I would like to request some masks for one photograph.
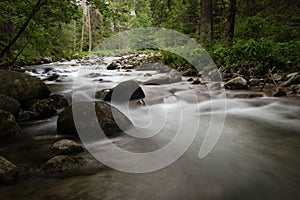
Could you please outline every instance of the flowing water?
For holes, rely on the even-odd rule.
[[[38,175],[34,172],[23,175],[15,185],[9,186],[0,186],[0,199],[252,199],[300,199],[300,103],[299,98],[274,98],[266,97],[247,99],[224,99],[224,91],[216,91],[208,92],[205,86],[194,86],[185,81],[173,84],[151,86],[141,85],[146,94],[145,105],[130,109],[126,106],[115,105],[121,110],[132,120],[135,126],[127,132],[139,138],[133,139],[127,136],[114,137],[114,142],[121,148],[136,152],[147,152],[162,148],[179,132],[184,134],[176,148],[181,149],[180,145],[193,138],[192,144],[180,158],[168,166],[153,172],[137,174],[122,172],[112,169],[103,170],[95,173],[63,178],[48,178]],[[78,65],[73,61],[30,67],[28,72],[43,79],[46,70],[53,69],[60,75],[60,81],[48,81],[47,83],[53,92],[63,94],[71,101],[74,92],[86,100],[94,100],[95,92],[104,89],[111,88],[120,82],[133,79],[142,81],[161,75],[153,71],[143,72],[134,70],[130,72],[123,70],[105,71],[105,65]],[[40,165],[47,160],[45,153],[49,145],[61,138],[56,132],[56,116],[48,119],[39,121],[29,125],[23,125],[23,134],[12,141],[1,141],[0,154],[5,155],[16,164],[29,170],[36,165]],[[217,142],[208,155],[199,153],[202,145],[210,140]],[[105,154],[111,150],[103,141],[97,141],[96,146]],[[131,160],[120,157],[123,167],[132,166]],[[105,58],[105,63],[110,63],[114,58]]]

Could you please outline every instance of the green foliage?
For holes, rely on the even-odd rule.
[[[276,69],[282,71],[292,71],[296,69],[300,70],[299,66],[300,60],[300,55],[296,52],[300,52],[300,41],[296,41],[283,43],[276,43],[271,41],[265,40],[258,40],[251,39],[247,40],[238,40],[234,42],[232,46],[225,46],[221,44],[216,44],[209,48],[209,52],[217,66],[233,66],[241,63],[246,64],[251,67],[255,69],[254,73],[259,74],[263,74],[267,73],[268,69],[276,66]]]

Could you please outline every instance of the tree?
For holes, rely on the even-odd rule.
[[[201,0],[201,6],[200,4],[201,9],[201,13],[200,28],[200,40],[203,42],[212,41],[213,39],[213,29],[212,10],[212,0]]]
[[[230,0],[229,3],[228,13],[227,24],[227,37],[228,41],[232,42],[231,41],[233,40],[234,36],[235,19],[236,15],[236,0]]]

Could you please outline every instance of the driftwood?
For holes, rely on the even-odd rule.
[[[269,77],[271,77],[275,86],[278,87],[277,83],[276,82],[272,73],[275,69],[276,67],[275,66],[270,70],[269,68],[269,72],[265,80],[263,85],[262,86],[260,90],[261,93],[264,88],[267,82]]]

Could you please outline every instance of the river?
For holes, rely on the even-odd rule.
[[[146,106],[141,106],[131,110],[126,113],[138,128],[142,136],[149,137],[158,132],[165,133],[139,143],[125,136],[121,136],[113,139],[120,147],[138,152],[151,151],[166,145],[173,136],[173,132],[180,130],[186,134],[184,138],[189,138],[196,131],[192,144],[180,158],[168,166],[159,170],[147,173],[129,173],[108,169],[94,173],[77,176],[60,178],[48,178],[28,172],[14,185],[0,187],[0,199],[150,199],[288,199],[300,199],[300,102],[298,97],[288,97],[282,98],[264,97],[247,99],[229,98],[224,101],[224,91],[220,91],[210,94],[199,86],[189,84],[185,79],[180,83],[162,85],[141,85],[146,95],[145,102]],[[28,73],[43,78],[46,70],[54,70],[60,75],[60,81],[46,81],[52,92],[64,94],[70,102],[75,91],[86,99],[93,100],[95,91],[110,88],[123,81],[132,79],[140,81],[158,76],[156,71],[115,70],[109,71],[105,70],[105,65],[78,65],[73,61],[28,67]],[[41,165],[46,159],[44,154],[49,145],[61,137],[56,131],[56,125],[57,115],[48,119],[38,121],[29,125],[25,123],[22,127],[24,132],[13,141],[1,141],[0,153],[6,155],[18,165],[30,169],[35,165]],[[214,135],[217,130],[221,130],[219,138],[209,154],[203,158],[199,159],[199,151],[207,136]],[[104,63],[108,63],[117,58],[106,57]],[[132,163],[123,158],[124,165]]]

